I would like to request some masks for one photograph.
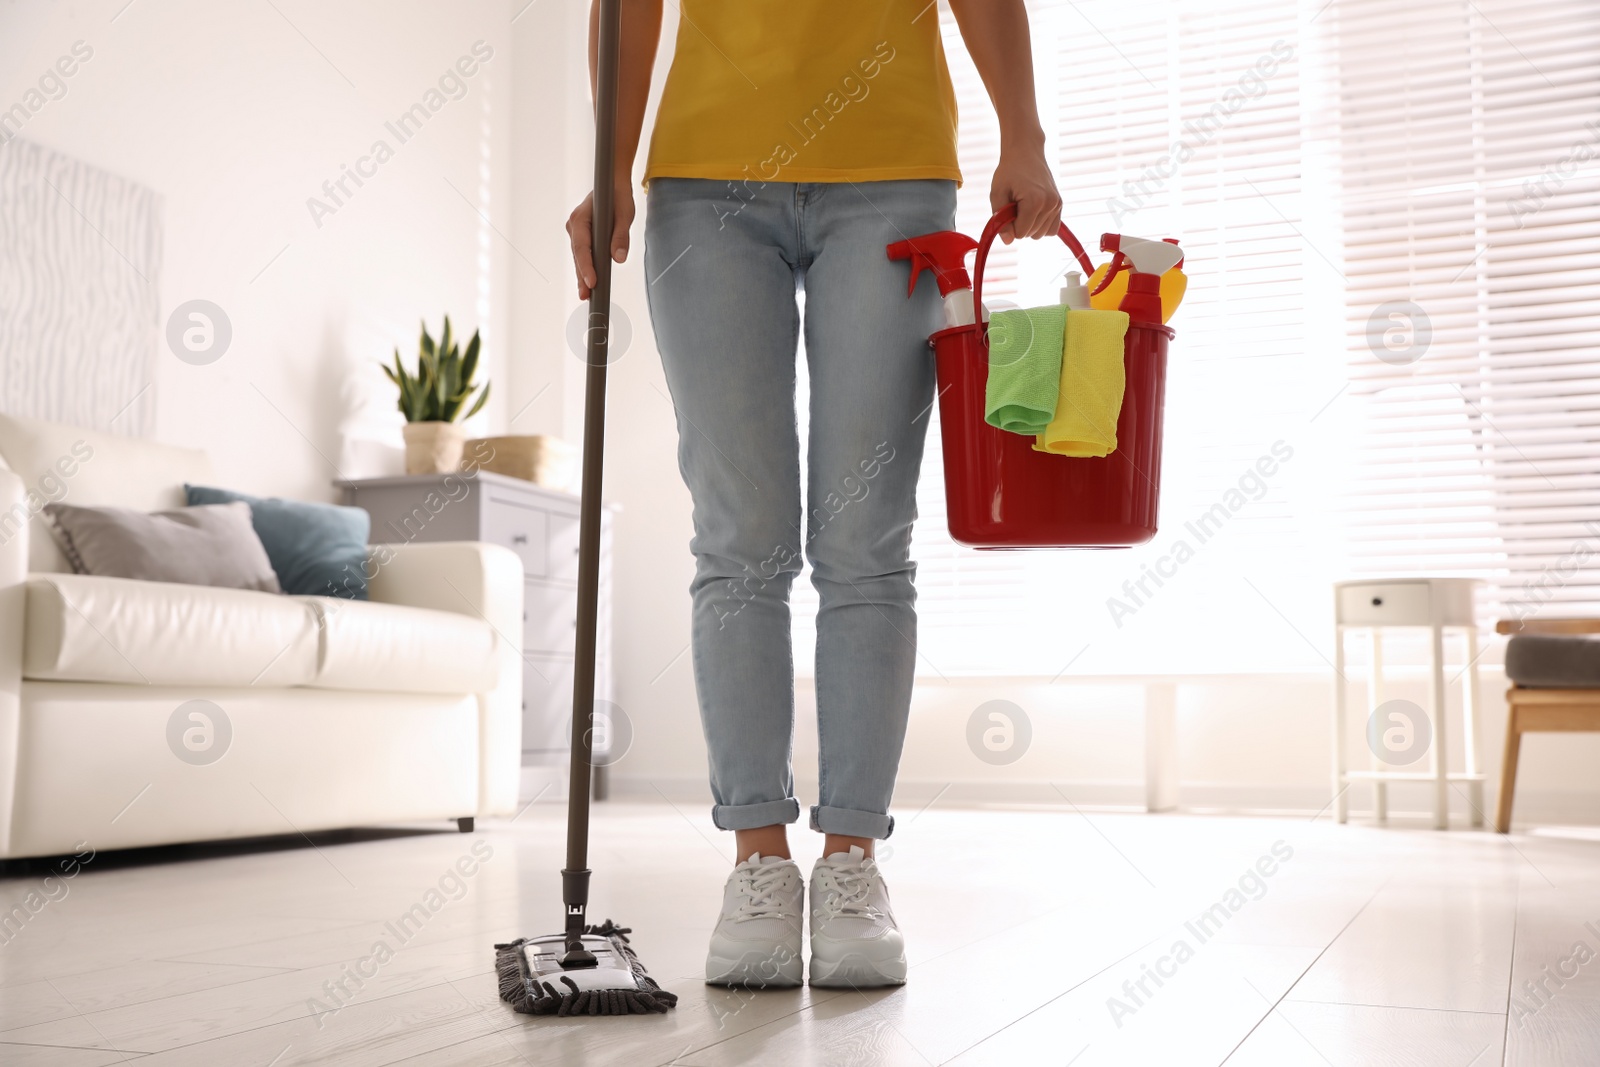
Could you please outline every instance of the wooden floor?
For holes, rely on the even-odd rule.
[[[1329,820],[1126,815],[1052,811],[932,811],[905,817],[883,863],[910,949],[910,983],[900,991],[739,993],[703,986],[699,969],[729,859],[703,811],[609,803],[596,816],[594,913],[634,925],[636,948],[681,1005],[667,1016],[545,1022],[514,1015],[496,1000],[491,943],[557,929],[562,809],[544,804],[469,836],[433,827],[97,856],[72,880],[48,879],[49,867],[9,865],[0,881],[0,907],[34,897],[36,911],[0,945],[0,1064],[84,1067],[137,1060],[141,1065],[494,1065],[578,1063],[704,1067],[739,1064],[1180,1065],[1559,1065],[1600,1063],[1600,833],[1515,835],[1329,824]],[[420,903],[422,918],[402,936],[392,924]]]

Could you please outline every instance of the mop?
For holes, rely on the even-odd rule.
[[[620,0],[601,0],[597,60],[595,174],[593,192],[593,239],[596,282],[590,297],[580,521],[580,548],[566,865],[562,872],[565,932],[495,945],[500,997],[521,1014],[564,1016],[665,1013],[678,999],[651,979],[628,942],[629,929],[610,922],[585,924],[591,870],[587,869],[593,700],[596,652],[601,493],[611,269],[609,250],[613,221],[614,138],[620,35]]]

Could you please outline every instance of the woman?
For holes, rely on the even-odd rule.
[[[679,462],[694,504],[693,665],[709,757],[714,825],[736,834],[736,856],[707,960],[708,983],[776,987],[800,984],[803,887],[785,832],[800,814],[792,779],[793,673],[788,593],[805,558],[818,593],[816,670],[820,794],[809,823],[826,838],[811,878],[811,983],[860,987],[904,983],[906,953],[872,849],[894,826],[888,810],[906,728],[915,664],[914,563],[908,558],[915,490],[934,387],[926,337],[942,325],[939,294],[928,276],[907,299],[907,266],[885,256],[891,242],[953,227],[957,185],[956,110],[933,0],[680,0],[680,26],[648,154],[645,270],[651,316],[679,426]],[[1001,154],[991,187],[992,206],[1018,202],[1018,219],[1002,238],[1052,236],[1061,209],[1035,107],[1028,23],[1022,0],[948,0],[1000,119]],[[623,0],[612,258],[624,262],[635,211],[631,183],[662,19],[662,0]],[[803,499],[794,411],[797,340],[803,326],[810,381],[808,481]],[[594,286],[591,197],[568,220],[580,299]],[[591,12],[591,68],[598,18]],[[803,325],[795,291],[806,293]]]

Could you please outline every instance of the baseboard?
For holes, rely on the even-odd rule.
[[[1038,781],[1034,780],[941,782],[932,780],[902,779],[897,784],[894,805],[898,812],[916,811],[933,805],[957,808],[1018,807],[1041,808],[1069,808],[1074,806],[1099,810],[1145,810],[1145,793],[1143,781],[1112,779]]]
[[[1600,825],[1600,794],[1588,791],[1523,789],[1518,787],[1513,810],[1513,826],[1542,825]]]
[[[646,778],[613,774],[609,782],[610,796],[616,800],[665,802],[708,808],[712,802],[708,783],[703,776],[650,777]]]
[[[1122,780],[994,781],[950,782],[902,778],[897,787],[893,811],[902,817],[930,805],[952,808],[1077,808],[1102,811],[1144,811],[1144,782]],[[1270,815],[1300,816],[1332,815],[1327,786],[1283,784],[1263,785],[1210,782],[1181,782],[1179,788],[1179,811],[1200,814]],[[1600,792],[1526,789],[1518,791],[1514,821],[1519,825],[1600,825]],[[617,775],[610,780],[611,796],[618,800],[668,802],[703,811],[713,802],[706,781],[698,776],[642,778]],[[1431,824],[1431,795],[1426,784],[1391,785],[1390,820]],[[1350,817],[1359,821],[1373,818],[1369,787],[1358,783],[1349,795]],[[1452,791],[1452,824],[1465,826],[1472,814],[1465,796]],[[529,773],[551,769],[524,767],[524,803],[545,783]],[[549,789],[542,801],[564,801],[565,769],[556,769],[562,787]],[[799,780],[796,792],[808,804],[816,795],[815,783]],[[1494,797],[1491,787],[1484,797],[1484,820],[1492,822]]]
[[[1325,784],[1316,786],[1285,784],[1264,785],[1195,781],[1179,782],[1179,810],[1209,814],[1271,815],[1296,815],[1309,816],[1331,809],[1329,788]],[[1464,801],[1461,810],[1467,812]]]
[[[521,767],[519,786],[519,808],[531,802],[544,803],[564,803],[567,798],[568,773],[565,765],[525,765]]]
[[[1007,807],[1067,807],[1074,805],[1102,810],[1144,810],[1144,783],[1124,780],[1060,781],[1054,783],[1035,781],[1006,782],[984,781],[956,782],[912,779],[901,779],[897,784],[894,803],[895,813],[904,815],[932,804],[956,808]],[[611,779],[611,795],[620,800],[654,800],[708,808],[713,801],[704,777],[641,778],[616,775]],[[815,801],[817,790],[815,781],[796,780],[796,793],[804,806]]]

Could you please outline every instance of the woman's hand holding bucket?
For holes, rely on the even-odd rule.
[[[1048,238],[1056,236],[1061,223],[1062,200],[1041,147],[1024,150],[1003,150],[991,184],[991,211],[998,211],[1007,204],[1017,204],[1017,218],[1000,229],[999,237],[1006,245],[1018,238]]]
[[[1022,0],[950,0],[950,7],[967,48],[994,105],[1000,131],[1001,153],[991,186],[991,211],[997,212],[1010,203],[1018,204],[1016,221],[1006,223],[998,234],[1007,245],[1019,237],[1046,238],[1056,235],[1060,226],[1062,202],[1045,156],[1045,135],[1038,116],[1027,11]]]

